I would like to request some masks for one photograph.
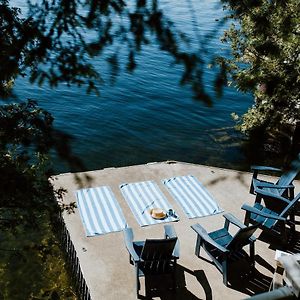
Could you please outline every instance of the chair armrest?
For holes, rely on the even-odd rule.
[[[228,253],[229,251],[224,247],[215,242],[208,234],[204,228],[199,224],[195,224],[190,227],[204,240],[212,246],[216,248],[220,251],[224,253]]]
[[[277,168],[270,167],[264,166],[251,166],[251,171],[253,172],[252,179],[253,182],[253,179],[257,179],[257,177],[259,173],[259,171],[271,171],[282,172],[282,170]]]
[[[175,230],[173,225],[164,225],[165,237],[166,238],[172,238],[177,237]]]
[[[261,198],[267,197],[271,198],[276,199],[275,201],[279,200],[284,202],[289,205],[290,201],[283,197],[270,192],[266,191],[262,189],[259,189],[255,188],[255,192],[257,195],[258,196],[263,197]]]
[[[265,166],[259,166],[253,165],[255,166],[251,166],[251,171],[269,171],[282,172],[282,169],[273,167]]]
[[[281,185],[265,182],[258,182],[260,183],[255,183],[255,187],[258,188],[263,188],[265,187],[273,189],[281,189],[294,188],[294,185],[290,184],[291,185]]]
[[[226,223],[230,223],[229,222],[233,224],[242,229],[248,227],[244,224],[238,219],[233,215],[229,213],[228,214],[224,214],[223,217],[227,220],[229,221]],[[256,240],[256,238],[253,234],[250,238],[250,241],[254,243]],[[229,224],[227,225],[227,229],[228,231]]]
[[[233,215],[229,213],[227,213],[222,216],[228,221],[229,224],[229,222],[235,225],[240,228],[244,228],[247,226],[244,224],[238,219]]]
[[[173,225],[164,225],[165,234],[165,238],[176,238],[177,236]],[[173,256],[177,258],[181,257],[180,256],[180,243],[178,237],[177,239],[173,253]]]
[[[247,211],[248,212],[252,213],[257,214],[263,217],[285,222],[286,220],[287,219],[279,216],[272,215],[267,213],[265,213],[259,210],[254,207],[250,206],[246,204],[242,204],[244,205],[240,208]]]
[[[140,261],[140,258],[136,252],[133,246],[133,233],[132,228],[126,228],[123,230],[124,236],[125,244],[128,251],[133,260],[136,262]]]

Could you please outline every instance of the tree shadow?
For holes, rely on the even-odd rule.
[[[145,295],[140,295],[138,299],[152,299],[156,298],[164,300],[178,299],[195,300],[201,299],[194,294],[186,287],[186,283],[185,274],[187,273],[195,277],[202,287],[205,293],[207,299],[212,299],[212,291],[208,281],[205,274],[203,270],[197,270],[193,271],[181,265],[177,265],[176,274],[176,290],[173,289],[174,283],[170,276],[155,276],[145,278]]]

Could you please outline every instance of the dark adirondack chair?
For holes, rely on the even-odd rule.
[[[289,286],[284,286],[277,289],[259,294],[253,296],[245,299],[246,300],[296,300],[298,299],[295,295],[292,290]]]
[[[176,287],[176,280],[175,276],[177,260],[179,257],[179,243],[173,225],[164,225],[165,235],[165,239],[146,239],[146,241],[133,241],[133,232],[131,228],[124,229],[124,235],[126,247],[129,253],[130,263],[135,266],[136,278],[136,285],[137,297],[139,297],[140,283],[139,277],[144,276],[158,276],[164,274],[169,274],[173,276],[174,290]]]
[[[255,247],[254,249],[255,238],[253,235],[258,227],[257,225],[247,227],[235,217],[230,214],[224,214],[225,220],[224,228],[209,233],[199,224],[191,225],[192,229],[197,233],[197,238],[195,250],[195,255],[200,258],[200,250],[201,246],[205,249],[207,253],[211,258],[216,266],[223,274],[223,282],[227,287],[228,283],[228,276],[229,264],[238,260],[247,260],[251,268],[254,268],[255,262],[254,257]],[[232,236],[229,232],[229,226],[231,223],[239,228],[236,234]],[[249,245],[249,256],[243,249],[245,245]]]
[[[244,221],[245,225],[254,224],[258,224],[261,229],[269,232],[274,235],[279,235],[281,240],[284,244],[288,244],[288,238],[294,234],[295,230],[295,215],[300,197],[300,192],[294,199],[290,200],[285,198],[266,191],[257,189],[256,192],[257,196],[254,205],[252,206],[244,204],[242,207],[246,212]],[[288,226],[290,229],[290,236],[288,233]]]
[[[297,159],[293,160],[288,170],[282,172],[282,170],[277,168],[262,166],[252,166],[253,175],[251,184],[250,189],[250,193],[255,194],[255,190],[259,190],[258,189],[273,193],[276,195],[282,196],[290,199],[294,199],[294,186],[292,183],[300,171],[300,154],[298,154]],[[274,183],[265,181],[257,178],[260,171],[267,171],[280,172],[282,173],[278,181]]]

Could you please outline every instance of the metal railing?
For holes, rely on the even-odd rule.
[[[75,290],[77,297],[82,300],[91,300],[89,289],[87,285],[84,277],[82,273],[78,257],[74,246],[71,240],[70,235],[67,229],[61,213],[59,213],[54,221],[56,231],[57,230],[58,237],[60,241],[60,245],[65,255],[67,264],[67,269],[68,269],[72,284]]]

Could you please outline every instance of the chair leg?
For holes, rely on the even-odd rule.
[[[287,229],[285,223],[281,222],[280,226],[279,224],[280,228],[280,236],[279,236],[281,240],[283,246],[287,246],[289,241],[289,238],[287,233]]]
[[[253,181],[252,179],[249,192],[250,194],[254,194],[254,190]]]
[[[195,255],[198,257],[200,257],[201,240],[201,236],[199,235],[197,235],[197,239],[195,249]]]
[[[250,261],[251,269],[253,269],[254,271],[255,267],[255,245],[253,241],[249,246],[250,246]]]
[[[176,292],[177,284],[176,279],[176,275],[177,263],[175,259],[174,263],[173,278],[172,277],[173,281],[173,288],[174,292]]]
[[[224,285],[227,286],[228,286],[228,266],[226,258],[222,263],[223,280]]]
[[[136,288],[137,298],[139,298],[140,285],[139,276],[139,270],[137,265],[136,267]]]
[[[244,224],[247,226],[249,226],[250,220],[250,212],[246,211],[244,220]]]
[[[250,257],[252,262],[254,263],[255,248],[255,245],[253,241],[251,244],[250,242]]]
[[[250,187],[250,191],[248,191],[252,194],[256,194],[254,192],[253,179],[256,179],[258,175],[258,171],[256,169],[255,171],[254,169],[253,174]]]
[[[285,226],[285,232],[287,244],[294,238],[296,229],[295,223],[296,225],[295,215],[292,214],[290,217],[289,223],[290,231],[288,236],[287,231]]]

